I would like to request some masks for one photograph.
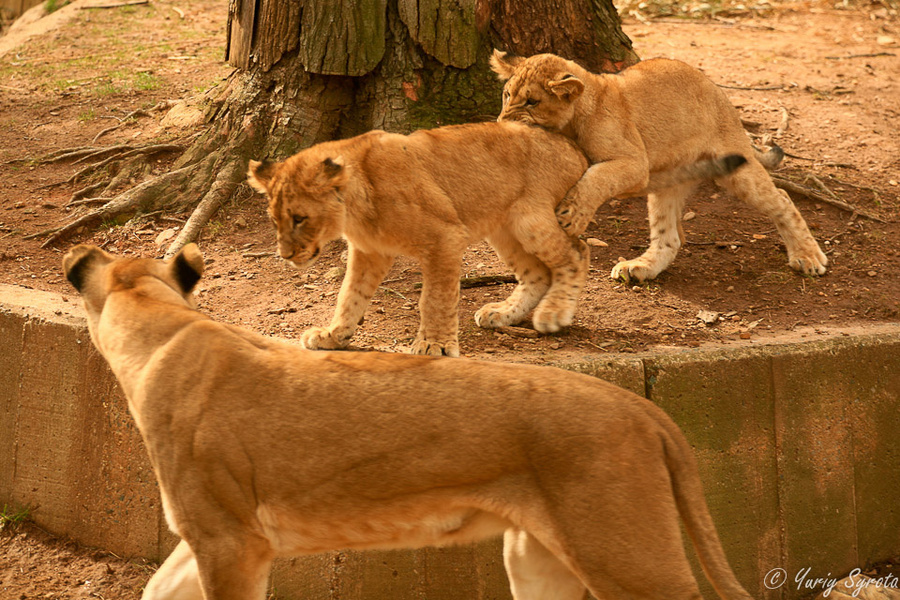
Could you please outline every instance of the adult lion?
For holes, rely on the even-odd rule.
[[[824,275],[828,262],[787,193],[775,187],[764,166],[780,161],[780,148],[766,157],[755,151],[743,129],[737,112],[723,92],[700,71],[676,60],[658,59],[644,60],[618,74],[592,74],[575,63],[552,54],[540,54],[527,58],[513,57],[495,49],[491,62],[495,71],[505,83],[500,121],[521,121],[562,133],[575,141],[593,164],[557,208],[561,225],[574,236],[583,232],[599,205],[616,196],[638,195],[653,174],[707,158],[737,153],[748,159],[747,166],[716,180],[737,197],[772,219],[786,246],[790,267],[804,274]],[[694,182],[684,182],[649,193],[648,204],[651,235],[649,249],[640,257],[618,263],[611,271],[612,278],[653,279],[670,265],[682,243],[681,214],[685,200],[694,188]]]
[[[552,368],[382,353],[314,352],[210,319],[196,310],[191,294],[203,271],[203,258],[193,243],[169,261],[115,257],[94,246],[76,246],[62,260],[66,277],[83,296],[91,338],[120,381],[159,482],[166,521],[182,541],[145,587],[144,599],[264,600],[273,558],[343,549],[396,548],[463,543],[503,533],[505,563],[514,599],[581,600],[586,590],[600,598],[701,598],[678,528],[681,517],[707,576],[724,600],[750,600],[729,567],[708,512],[692,450],[675,423],[653,403],[596,378]]]

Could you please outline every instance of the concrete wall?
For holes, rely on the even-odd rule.
[[[813,576],[837,576],[900,553],[900,326],[883,326],[866,333],[757,347],[617,356],[561,366],[607,379],[652,399],[670,413],[695,448],[710,508],[733,568],[754,598],[794,598],[822,590],[798,589],[792,578],[809,567]],[[163,557],[175,542],[163,524],[156,485],[141,442],[117,384],[89,340],[80,306],[54,295],[0,285],[0,504],[33,505],[35,520],[46,529],[125,555]],[[272,578],[279,597],[318,599],[344,598],[401,599],[509,598],[498,540],[472,546],[414,551],[338,553],[280,561]],[[775,590],[766,589],[764,578],[773,568],[783,568],[790,581]],[[706,598],[715,597],[697,570]]]

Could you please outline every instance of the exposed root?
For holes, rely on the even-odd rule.
[[[219,170],[214,182],[201,200],[176,238],[167,248],[166,257],[172,257],[187,244],[196,240],[201,230],[224,202],[230,198],[237,187],[244,179],[246,167],[241,160],[232,160]]]
[[[92,143],[96,143],[98,139],[107,134],[118,129],[131,120],[140,117],[150,117],[150,112],[166,110],[170,108],[174,105],[174,101],[163,100],[148,110],[140,109],[136,110],[121,118],[115,117],[119,122],[117,125],[107,128],[101,131],[93,138]]]
[[[119,195],[106,201],[104,205],[77,218],[62,227],[49,229],[26,237],[29,238],[49,236],[40,247],[45,248],[70,235],[80,228],[92,225],[105,220],[110,221],[131,213],[161,210],[177,204],[178,192],[184,190],[188,181],[205,185],[208,180],[206,175],[218,157],[217,153],[208,157],[206,161],[187,166],[154,178],[126,191]],[[194,180],[198,172],[204,175]]]
[[[184,149],[183,145],[175,144],[161,144],[123,150],[116,154],[108,157],[97,163],[88,166],[78,171],[67,180],[65,184],[73,183],[90,173],[108,165],[113,162],[122,160],[141,155],[151,155],[166,152],[171,152],[180,151]],[[89,157],[86,157],[75,161],[75,164],[82,162]]]

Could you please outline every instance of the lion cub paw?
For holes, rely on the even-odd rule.
[[[572,324],[574,317],[575,311],[574,307],[559,308],[543,307],[539,306],[535,311],[533,319],[533,323],[534,329],[542,333],[555,333]]]
[[[587,208],[578,206],[573,199],[566,198],[557,207],[555,213],[559,224],[569,235],[574,236],[582,234],[587,228],[593,216],[593,211],[589,211]]]
[[[441,342],[436,340],[418,339],[413,343],[410,353],[420,355],[445,356],[457,358],[455,357],[459,357],[459,346],[457,341],[451,341]]]
[[[654,278],[659,274],[648,262],[640,258],[629,260],[620,260],[613,268],[610,274],[612,279],[628,282],[632,281],[643,282]]]
[[[348,344],[337,339],[328,328],[322,327],[314,327],[305,331],[300,338],[300,342],[303,347],[310,350],[329,350],[342,349]]]
[[[506,302],[499,302],[486,304],[475,313],[474,318],[477,325],[483,328],[496,328],[515,324],[513,321],[512,315]]]
[[[820,276],[825,274],[827,269],[828,259],[820,249],[816,246],[815,251],[806,253],[802,255],[796,255],[789,257],[789,266],[800,273],[806,275],[814,276],[816,275]]]

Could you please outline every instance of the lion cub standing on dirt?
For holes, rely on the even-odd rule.
[[[663,59],[645,60],[615,75],[592,74],[575,63],[549,53],[527,58],[513,57],[495,49],[491,60],[494,70],[505,83],[500,121],[522,121],[557,131],[575,140],[593,165],[557,209],[561,225],[574,236],[583,232],[599,205],[614,197],[636,195],[645,187],[651,174],[706,158],[736,153],[748,158],[747,166],[717,181],[738,197],[772,219],[786,246],[790,266],[803,274],[824,275],[828,262],[788,195],[775,187],[743,129],[738,114],[723,92],[698,70],[678,61]],[[669,266],[682,243],[681,214],[685,200],[695,186],[690,181],[648,195],[651,235],[650,248],[639,258],[618,263],[611,272],[612,278],[652,279]]]
[[[308,349],[335,349],[347,346],[371,298],[398,255],[415,257],[422,265],[423,283],[420,301],[420,325],[412,353],[459,356],[457,307],[462,256],[468,245],[485,238],[516,275],[518,285],[505,301],[486,305],[474,314],[478,326],[492,328],[519,323],[534,309],[534,329],[548,334],[571,324],[588,269],[590,255],[585,244],[566,234],[553,213],[560,199],[583,175],[588,163],[573,142],[558,134],[516,123],[485,123],[421,130],[405,136],[376,130],[350,139],[317,144],[280,163],[264,164],[251,160],[248,176],[253,187],[269,196],[269,213],[276,227],[279,256],[302,268],[314,261],[325,244],[344,235],[348,243],[348,266],[330,327],[315,327],[303,333],[300,341]],[[654,177],[651,183],[711,177],[737,169],[744,161],[737,155],[711,161],[701,161]]]
[[[91,338],[122,386],[159,483],[166,522],[182,540],[146,586],[143,600],[264,600],[273,559],[344,549],[398,548],[458,544],[504,534],[504,560],[514,599],[582,600],[587,590],[598,598],[691,599],[702,598],[687,559],[678,522],[681,516],[705,573],[724,600],[751,600],[729,567],[704,500],[700,476],[689,445],[675,423],[654,403],[596,378],[552,368],[372,352],[315,352],[215,321],[195,310],[191,292],[205,267],[199,249],[191,243],[170,261],[115,257],[93,246],[76,246],[62,260],[66,276],[83,297]]]

